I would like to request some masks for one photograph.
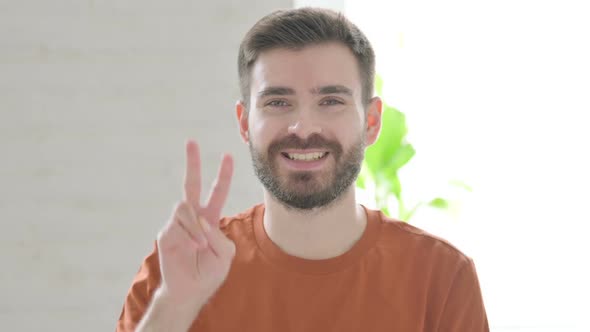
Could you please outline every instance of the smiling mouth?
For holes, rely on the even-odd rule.
[[[300,153],[295,153],[281,152],[282,155],[291,160],[300,161],[316,161],[324,158],[330,153],[326,152],[322,152]]]

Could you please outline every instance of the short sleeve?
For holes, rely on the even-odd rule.
[[[154,293],[159,286],[161,277],[160,272],[157,245],[154,245],[154,249],[152,253],[145,258],[139,270],[134,279],[125,299],[121,314],[117,323],[117,332],[130,332],[135,331],[136,327],[142,318],[148,307],[151,299]]]
[[[457,272],[449,291],[437,331],[442,332],[450,331],[459,332],[489,332],[489,328],[483,300],[476,270],[472,259],[467,259],[464,264]]]

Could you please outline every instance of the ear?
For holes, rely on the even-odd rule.
[[[382,100],[377,96],[372,98],[367,108],[366,113],[366,129],[366,140],[367,146],[372,144],[376,142],[380,132],[381,127],[382,107]]]
[[[236,114],[240,131],[240,134],[243,140],[246,144],[249,144],[248,123],[248,114],[247,109],[243,102],[239,99],[236,103]]]

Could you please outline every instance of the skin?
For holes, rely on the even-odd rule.
[[[252,68],[250,103],[251,107],[247,113],[243,102],[237,102],[236,111],[242,139],[257,151],[265,152],[271,143],[292,134],[305,139],[316,133],[328,140],[338,142],[346,152],[363,136],[366,145],[373,144],[377,139],[381,123],[381,99],[373,98],[364,110],[360,77],[356,60],[347,47],[338,43],[328,43],[306,47],[300,50],[274,49],[262,53]],[[272,241],[289,254],[303,258],[318,259],[334,257],[347,251],[361,236],[366,224],[365,213],[356,201],[354,184],[338,199],[327,206],[303,211],[290,208],[280,202],[264,188],[265,215],[264,220],[265,229]],[[324,188],[332,179],[336,161],[333,155],[329,155],[322,167],[311,172],[315,183]],[[292,171],[280,156],[274,160],[280,178],[288,179]],[[318,93],[321,87],[338,86],[344,87],[351,93]],[[297,190],[304,190],[305,186],[297,181],[287,181],[286,185]],[[273,91],[273,87],[287,88],[287,94],[282,91]],[[319,150],[295,150],[300,153]],[[332,231],[339,228],[339,232]]]
[[[290,135],[304,140],[318,134],[322,139],[337,143],[346,154],[356,143],[363,142],[362,150],[377,139],[381,124],[381,99],[373,98],[366,106],[362,103],[360,77],[355,56],[344,46],[335,42],[305,47],[298,51],[278,49],[263,52],[252,68],[251,95],[251,109],[247,111],[242,101],[235,105],[241,136],[251,149],[265,155],[271,144]],[[221,211],[228,194],[233,170],[233,161],[230,155],[224,155],[216,182],[206,203],[201,205],[201,165],[198,145],[190,139],[186,145],[186,168],[183,199],[176,206],[171,217],[158,235],[158,250],[162,281],[136,331],[186,331],[202,307],[221,285],[227,276],[235,253],[235,244],[218,228]],[[289,254],[307,259],[323,259],[337,256],[345,252],[361,237],[366,225],[366,215],[356,200],[354,185],[350,185],[338,198],[327,205],[307,210],[290,208],[278,200],[264,188],[265,217],[264,227],[272,241]],[[291,175],[302,171],[291,166],[280,153],[268,162],[275,165],[278,178],[283,186],[299,193],[327,188],[334,180],[333,174],[338,162],[333,151],[323,146],[312,150],[290,149],[286,152],[299,153],[323,151],[329,152],[319,166],[306,171],[306,181]],[[288,94],[271,91],[271,87],[288,88]],[[336,86],[346,89],[324,89]]]
[[[193,141],[189,140],[186,145],[186,168],[183,200],[177,204],[169,221],[158,234],[157,242],[162,282],[136,331],[187,331],[202,306],[222,284],[228,274],[235,251],[235,244],[223,234],[219,227],[220,213],[228,194],[233,168],[233,159],[228,154],[223,158],[216,182],[213,186],[210,196],[205,205],[201,205],[201,165],[198,145]]]

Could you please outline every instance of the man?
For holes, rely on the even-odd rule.
[[[185,195],[158,236],[155,249],[145,260],[128,293],[117,327],[118,331],[454,331],[481,332],[489,329],[473,261],[448,243],[407,224],[387,218],[378,211],[367,209],[356,202],[354,184],[367,146],[375,142],[381,128],[381,99],[373,97],[374,53],[366,37],[344,17],[331,11],[310,8],[275,12],[263,18],[248,32],[239,49],[239,72],[242,97],[235,107],[241,135],[250,150],[255,171],[264,188],[264,202],[235,217],[219,218],[228,192],[233,166],[231,156],[224,156],[216,183],[206,204],[201,206],[200,160],[197,143],[189,141],[186,146]]]

